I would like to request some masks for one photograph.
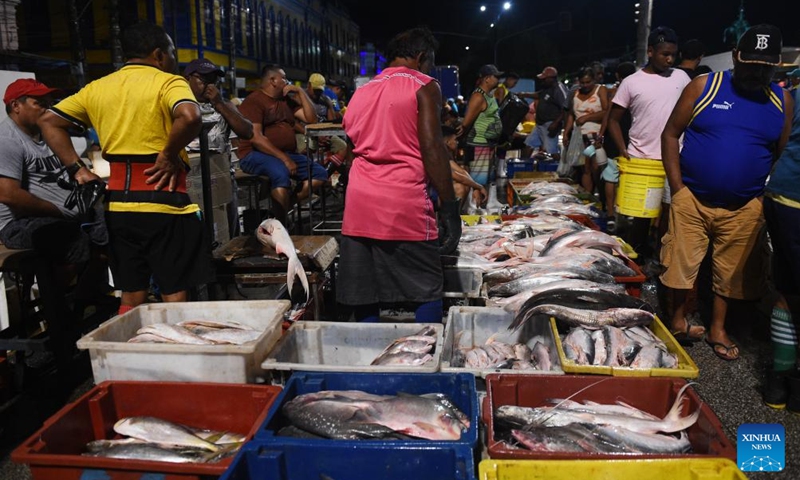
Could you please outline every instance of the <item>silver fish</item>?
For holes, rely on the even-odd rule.
[[[607,348],[607,357],[604,365],[611,366],[628,366],[630,362],[635,356],[641,347],[630,339],[621,329],[611,326],[605,326],[603,331]]]
[[[267,219],[260,224],[256,231],[256,237],[262,244],[273,247],[278,254],[283,254],[288,258],[287,279],[287,287],[290,298],[295,277],[299,277],[306,294],[306,301],[309,297],[309,286],[305,271],[298,257],[294,244],[285,228],[278,220],[272,219]]]
[[[604,365],[606,361],[608,354],[605,338],[604,332],[601,330],[596,330],[591,333],[592,339],[594,343],[594,357],[591,365]]]
[[[221,344],[228,343],[226,344],[242,345],[254,342],[263,334],[263,332],[252,330],[245,330],[229,328],[223,329],[214,329],[197,334],[202,338],[208,340],[214,343]]]
[[[540,256],[556,255],[558,251],[562,249],[578,247],[590,249],[604,249],[614,253],[622,257],[627,258],[620,244],[612,237],[602,232],[591,230],[578,231],[570,232],[559,236],[553,235],[545,248],[540,252]]]
[[[147,443],[130,443],[128,444],[119,444],[84,455],[89,456],[120,459],[143,460],[177,463],[198,463],[205,462],[207,454],[203,454],[201,450],[196,450],[192,452],[181,452],[161,447]]]
[[[532,359],[535,365],[538,370],[547,371],[553,370],[550,350],[544,343],[536,342],[532,352]]]
[[[433,359],[431,355],[427,353],[422,354],[410,352],[401,352],[397,353],[385,353],[376,358],[370,365],[377,366],[377,365],[384,366],[418,366],[426,363]]]
[[[610,414],[626,416],[651,420],[661,420],[657,417],[649,413],[618,401],[617,404],[612,405],[599,403],[591,401],[586,401],[582,403],[567,399],[550,399],[549,402],[553,404],[556,408],[596,414]]]
[[[590,335],[585,329],[579,328],[573,328],[566,336],[562,343],[564,350],[565,356],[576,363],[582,365],[591,365],[594,357],[594,343]]]
[[[164,338],[173,342],[181,344],[200,345],[210,345],[214,342],[202,338],[179,326],[160,323],[156,323],[140,328],[136,333],[141,335],[147,333]]]
[[[655,346],[648,345],[641,348],[632,360],[629,365],[631,368],[644,369],[648,369],[661,367],[662,363],[662,357],[663,351]]]
[[[681,430],[679,438],[667,435],[640,433],[634,432],[620,427],[606,426],[596,426],[596,431],[612,441],[627,447],[643,453],[667,453],[676,454],[689,452],[691,448],[691,444],[686,433]]]
[[[254,329],[252,327],[230,320],[221,320],[215,321],[199,319],[191,320],[182,321],[176,325],[186,328],[190,330],[195,327],[203,327],[217,329],[229,329],[252,330]]]
[[[158,418],[142,416],[140,417],[129,417],[121,419],[114,424],[114,431],[122,435],[142,440],[146,442],[203,449],[215,452],[219,451],[219,447],[198,437],[187,427]]]
[[[458,415],[454,414],[437,399],[410,395],[404,395],[377,402],[371,403],[368,408],[359,411],[356,417],[362,421],[379,424],[406,435],[432,440],[458,440],[461,436],[464,427]]]
[[[532,314],[543,314],[552,316],[571,326],[581,326],[585,328],[595,329],[608,325],[622,327],[640,325],[649,325],[654,318],[653,314],[644,310],[633,309],[629,308],[612,308],[600,311],[578,309],[549,304],[545,304],[534,307],[531,311]]]
[[[176,344],[177,342],[160,336],[148,333],[139,334],[131,338],[126,342],[131,343],[157,343],[172,344]]]

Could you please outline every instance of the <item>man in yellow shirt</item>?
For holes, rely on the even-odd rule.
[[[85,168],[71,144],[66,129],[94,127],[98,134],[104,157],[111,165],[111,174],[106,195],[110,258],[115,285],[123,291],[120,314],[146,301],[151,276],[159,288],[164,302],[188,300],[187,289],[212,280],[210,245],[196,206],[185,191],[188,160],[184,147],[199,134],[202,116],[187,80],[175,74],[177,67],[174,44],[162,27],[143,22],[129,27],[123,34],[122,46],[127,62],[120,70],[91,83],[74,95],[60,102],[43,115],[38,122],[44,138],[78,184],[98,178]]]

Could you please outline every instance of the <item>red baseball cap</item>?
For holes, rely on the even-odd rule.
[[[549,77],[557,77],[558,73],[556,68],[551,66],[547,66],[549,67],[545,67],[541,74],[537,75],[537,78],[541,79]]]
[[[34,79],[19,79],[9,84],[7,88],[4,97],[4,104],[7,105],[13,101],[21,97],[26,96],[40,97],[59,91],[59,89],[47,87],[46,85]]]

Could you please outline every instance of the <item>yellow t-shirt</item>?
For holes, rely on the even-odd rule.
[[[77,93],[63,100],[52,108],[55,113],[83,128],[93,126],[97,132],[104,155],[150,155],[159,153],[166,145],[173,121],[172,113],[177,106],[185,102],[197,103],[188,83],[183,77],[164,72],[153,66],[141,64],[128,64],[118,71],[90,83]],[[110,211],[130,211],[185,214],[195,212],[200,208],[195,204],[179,207],[157,203],[127,202],[112,202],[108,204]],[[187,152],[181,151],[181,157],[188,166]]]

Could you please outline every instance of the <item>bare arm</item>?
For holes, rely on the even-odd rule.
[[[781,155],[788,141],[791,131],[793,121],[794,105],[794,100],[790,92],[786,90],[783,90],[784,96],[784,106],[785,118],[783,131],[777,145],[774,157],[776,159]]]
[[[452,180],[457,183],[462,184],[474,189],[481,189],[484,187],[473,180],[467,171],[465,170],[455,162],[451,160],[450,163],[449,161],[452,174]]]
[[[80,159],[79,155],[75,150],[70,139],[68,129],[76,127],[75,125],[67,120],[51,111],[47,111],[38,119],[37,123],[41,131],[43,138],[53,152],[66,167],[72,165]],[[100,178],[85,168],[82,168],[75,173],[74,177],[77,182],[82,184],[94,180],[98,180]]]
[[[419,89],[416,94],[418,106],[418,136],[422,158],[426,173],[443,201],[451,201],[455,199],[449,160],[449,155],[442,136],[439,119],[442,106],[441,93],[437,82],[431,82]]]
[[[295,85],[287,85],[283,91],[283,95],[286,96],[290,93],[295,93],[294,100],[299,101],[302,107],[302,108],[294,113],[296,117],[307,124],[317,123],[317,118],[313,103],[304,89]]]
[[[0,202],[8,206],[15,216],[26,217],[55,217],[60,218],[64,216],[56,205],[33,195],[29,192],[21,188],[21,184],[18,180],[6,177],[0,177]]]
[[[221,95],[218,89],[213,85],[207,85],[204,94],[214,108],[225,120],[237,136],[244,139],[251,139],[253,135],[253,126],[252,122],[244,117],[231,102],[225,100]]]
[[[612,139],[615,143],[621,156],[630,159],[622,134],[621,128],[619,123],[627,109],[616,104],[612,104],[609,116],[608,127],[608,131],[610,134]]]
[[[489,106],[482,94],[475,92],[471,95],[464,118],[464,119],[459,127],[458,135],[460,136],[469,131],[480,113],[484,111]]]
[[[598,123],[602,122],[605,117],[606,112],[608,107],[607,96],[607,91],[606,87],[602,86],[598,90],[597,94],[600,100],[601,104],[601,110],[597,112],[590,113],[582,116],[576,120],[578,125],[582,125],[588,122],[593,122]]]
[[[692,81],[683,91],[673,110],[661,136],[662,159],[671,191],[673,195],[685,186],[683,182],[680,170],[679,139],[691,121],[694,105],[701,94],[706,83],[706,77],[699,77]]]
[[[175,191],[180,172],[185,169],[185,165],[179,155],[191,141],[198,136],[202,127],[202,119],[198,105],[192,102],[183,102],[172,110],[173,122],[165,147],[158,154],[154,165],[143,172],[149,176],[145,183],[150,184],[155,183],[155,191],[168,187],[171,192]]]

